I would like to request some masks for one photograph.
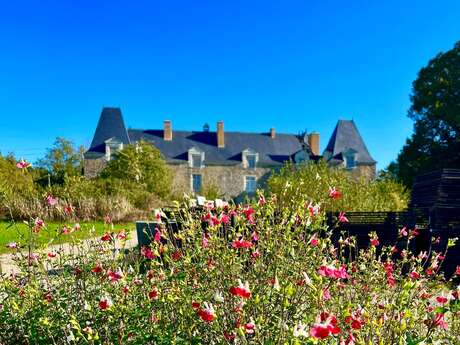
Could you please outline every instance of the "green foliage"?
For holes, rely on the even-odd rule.
[[[81,175],[82,169],[82,156],[85,149],[81,147],[78,151],[72,142],[62,137],[57,137],[53,145],[53,147],[48,149],[45,157],[39,160],[37,165],[47,171],[47,173],[42,175],[42,180],[46,182],[48,173],[51,175],[50,180],[53,184],[56,183],[60,184],[64,183],[64,179],[69,176],[76,176]]]
[[[115,233],[108,223],[103,237],[85,242],[75,241],[65,247],[46,248],[34,246],[44,228],[38,229],[36,224],[29,222],[29,240],[9,249],[19,268],[15,275],[0,276],[0,344],[9,344],[299,344],[460,344],[459,288],[444,278],[439,270],[443,260],[440,253],[434,251],[428,256],[415,256],[409,251],[417,233],[411,231],[398,239],[397,248],[404,249],[403,255],[394,256],[392,247],[375,244],[377,234],[371,234],[374,243],[358,251],[356,239],[345,236],[338,246],[334,246],[322,212],[313,214],[303,206],[309,199],[284,207],[278,203],[279,198],[261,198],[261,202],[242,207],[230,205],[222,209],[189,210],[185,205],[175,215],[183,224],[179,233],[169,232],[164,223],[158,225],[161,237],[140,250],[127,248],[125,238],[129,233]],[[229,215],[234,215],[235,228],[224,227]],[[202,221],[207,219],[208,223],[204,234]],[[180,248],[174,247],[180,239]]]
[[[402,149],[395,163],[390,165],[388,169],[397,176],[407,186],[412,186],[414,176],[442,168],[460,168],[460,41],[455,44],[454,48],[444,53],[439,54],[429,62],[427,66],[421,69],[414,83],[411,98],[412,104],[408,115],[414,122],[414,132]]]
[[[142,190],[152,193],[160,197],[166,197],[170,193],[172,181],[172,175],[160,151],[150,144],[144,141],[132,145],[128,145],[122,150],[117,153],[115,159],[111,160],[101,174],[102,179],[112,179],[122,183],[125,190],[137,191]]]
[[[305,164],[298,166],[289,163],[278,172],[269,177],[268,186],[269,191],[277,195],[283,205],[297,204],[302,200],[306,199],[314,203],[320,203],[322,208],[328,211],[400,211],[406,209],[408,204],[409,194],[403,185],[388,177],[380,178],[374,181],[353,178],[347,170],[339,168],[332,168],[322,161],[315,164]],[[329,188],[336,188],[343,194],[339,200],[332,200],[329,196]]]
[[[214,200],[220,198],[222,195],[219,190],[218,186],[212,183],[208,183],[203,185],[200,192],[197,194],[202,195],[208,200]]]

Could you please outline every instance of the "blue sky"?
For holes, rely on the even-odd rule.
[[[89,146],[102,106],[121,106],[127,126],[135,128],[161,128],[163,119],[171,119],[174,129],[200,130],[206,121],[214,129],[216,120],[225,120],[225,130],[250,131],[266,131],[273,126],[280,132],[318,131],[321,135],[321,149],[325,146],[338,119],[354,119],[372,154],[382,168],[394,159],[412,130],[412,122],[406,116],[410,103],[411,84],[420,68],[439,52],[449,50],[460,37],[460,1],[395,0],[377,1],[341,1],[337,0],[265,1],[248,0],[216,1],[69,1],[2,1],[0,11],[0,153],[12,152],[31,161],[41,156],[58,135],[67,137],[79,145]]]

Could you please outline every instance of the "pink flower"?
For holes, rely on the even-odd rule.
[[[49,206],[55,206],[57,203],[57,198],[55,198],[51,195],[48,195],[46,198],[46,200]]]
[[[251,321],[245,324],[244,327],[246,334],[254,334],[256,326],[252,318],[251,317]]]
[[[253,241],[257,241],[259,240],[259,236],[256,231],[254,231],[251,236],[251,237]]]
[[[346,266],[344,265],[337,269],[335,267],[322,265],[318,270],[318,274],[322,276],[337,279],[345,279],[349,278],[349,276],[346,269]]]
[[[224,224],[229,224],[229,216],[224,213],[222,213],[220,217],[220,221]]]
[[[406,237],[408,234],[406,227],[404,227],[399,231],[399,235],[402,237]]]
[[[342,193],[334,187],[333,188],[329,188],[329,196],[331,199],[336,200],[340,199],[342,197]]]
[[[71,229],[65,225],[62,229],[62,234],[67,234],[71,233]]]
[[[340,212],[338,216],[338,221],[342,223],[348,223],[349,221],[347,217],[345,216],[345,212]]]
[[[232,243],[232,247],[236,249],[243,248],[250,248],[252,246],[252,242],[243,240],[234,240]]]
[[[249,288],[249,284],[247,281],[244,285],[241,280],[238,280],[239,284],[238,286],[232,287],[231,287],[229,291],[232,295],[237,296],[239,296],[246,299],[251,297],[251,293]]]
[[[127,236],[125,231],[122,231],[118,233],[117,236],[116,236],[118,240],[125,240]]]
[[[266,200],[264,196],[262,195],[260,195],[259,198],[258,205],[260,206],[264,206],[266,204]]]
[[[203,235],[202,240],[202,248],[207,248],[209,245],[209,240],[207,235]]]
[[[161,241],[161,232],[157,227],[155,233],[154,237],[154,241],[159,242]]]
[[[253,216],[255,212],[251,207],[248,206],[242,211],[246,218],[249,223],[252,224],[254,223],[254,219]]]
[[[316,247],[318,244],[318,239],[314,236],[313,236],[310,241],[310,245],[314,247]]]
[[[434,319],[434,325],[442,329],[446,330],[448,329],[448,325],[444,320],[444,314],[442,313],[437,313]]]
[[[143,246],[141,249],[141,255],[142,255],[146,258],[151,260],[155,258],[155,256],[150,247],[146,246]]]
[[[7,244],[6,247],[6,248],[11,249],[16,249],[18,248],[18,244],[15,242],[11,242]]]
[[[325,288],[327,289],[324,289],[322,292],[322,296],[323,300],[329,300],[331,299],[331,295],[329,289]]]
[[[31,167],[31,164],[26,161],[22,159],[18,163],[17,161],[16,167],[20,169],[25,169]]]

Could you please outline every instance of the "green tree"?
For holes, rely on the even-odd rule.
[[[426,67],[422,68],[413,84],[411,99],[412,104],[407,116],[414,120],[414,133],[407,141],[398,156],[396,162],[388,167],[389,171],[397,176],[407,186],[412,186],[414,176],[442,168],[460,168],[460,41],[455,44],[454,48],[444,53],[440,53],[428,63]]]
[[[38,160],[37,165],[41,168],[46,170],[41,172],[41,176],[39,182],[43,185],[49,182],[53,184],[63,184],[66,177],[76,176],[81,175],[82,169],[82,155],[84,151],[83,147],[77,149],[72,142],[62,137],[57,137],[52,147],[48,149],[44,158]]]
[[[167,165],[161,152],[151,144],[144,141],[141,141],[135,144],[125,146],[124,149],[116,153],[115,157],[109,162],[106,168],[102,171],[101,176],[104,179],[111,179],[120,180],[125,188],[132,190],[133,189],[146,191],[154,194],[160,197],[166,197],[170,193],[172,181],[171,172]]]

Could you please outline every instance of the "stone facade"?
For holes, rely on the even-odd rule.
[[[376,178],[376,165],[374,164],[372,165],[359,165],[354,168],[351,172],[352,176],[358,178],[363,178],[367,181],[370,181]]]
[[[267,179],[273,169],[272,167],[257,167],[253,169],[244,168],[242,164],[221,166],[215,165],[210,165],[199,168],[192,168],[187,164],[171,164],[170,167],[174,174],[173,185],[173,193],[188,193],[192,192],[192,174],[200,174],[202,177],[202,187],[213,185],[218,187],[220,193],[225,198],[237,197],[245,191],[245,176],[256,176],[257,188],[264,187]]]
[[[84,174],[86,177],[93,178],[98,176],[102,170],[106,167],[107,163],[105,156],[102,157],[94,159],[84,159]]]

